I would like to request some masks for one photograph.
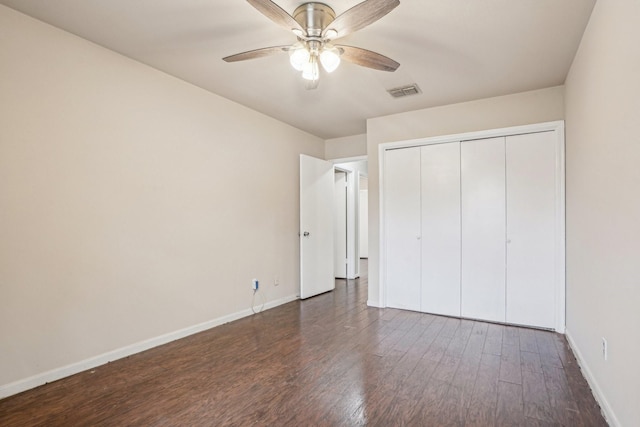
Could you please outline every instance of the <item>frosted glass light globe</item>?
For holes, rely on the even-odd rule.
[[[323,67],[326,71],[330,73],[336,70],[340,64],[341,60],[337,49],[333,48],[325,48],[320,55],[320,60]]]
[[[296,45],[294,45],[294,49],[290,52],[290,62],[293,68],[299,71],[302,71],[304,66],[308,63],[310,58],[310,54],[308,50],[300,43],[296,43]]]

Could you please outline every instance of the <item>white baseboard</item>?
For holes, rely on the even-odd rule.
[[[568,342],[575,356],[584,376],[592,390],[595,398],[600,406],[602,413],[611,427],[622,427],[601,389],[597,381],[593,375],[589,367],[586,363],[578,347],[572,337],[568,329],[567,329],[565,333]]]
[[[58,368],[53,369],[33,376],[0,386],[0,399],[70,376],[105,364],[188,336],[242,318],[247,317],[253,314],[251,308],[240,311],[205,322],[136,343],[93,357]],[[265,303],[264,311],[298,299],[293,295]]]
[[[379,308],[385,308],[378,302],[380,301],[374,300],[368,300],[367,302],[367,306]]]

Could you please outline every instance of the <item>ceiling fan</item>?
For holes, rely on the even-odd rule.
[[[258,58],[279,53],[288,52],[290,56],[290,63],[296,70],[301,71],[307,89],[316,89],[319,83],[320,63],[326,72],[332,72],[339,66],[341,58],[352,63],[377,70],[393,72],[399,67],[399,63],[381,54],[357,47],[342,45],[333,45],[333,41],[363,28],[383,17],[400,4],[399,0],[365,0],[336,17],[334,10],[324,3],[310,2],[299,5],[292,16],[271,0],[246,0],[256,9],[277,24],[293,32],[297,37],[297,42],[291,45],[267,47],[240,53],[223,58],[227,63]]]

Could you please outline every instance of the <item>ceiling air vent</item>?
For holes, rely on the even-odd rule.
[[[388,92],[392,97],[397,98],[414,95],[422,93],[417,84],[412,84],[401,87],[390,89],[389,88]]]

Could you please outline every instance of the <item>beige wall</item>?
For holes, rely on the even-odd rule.
[[[325,141],[325,159],[329,160],[334,159],[342,159],[365,156],[367,155],[367,145],[366,134],[360,134],[362,135],[357,135],[339,138],[330,139]]]
[[[629,426],[638,425],[640,418],[640,368],[638,364],[640,349],[640,126],[640,2],[633,0],[597,1],[597,3],[566,82],[567,298],[567,333],[583,362],[583,369],[591,379],[594,390],[602,399],[613,425]],[[608,360],[604,361],[601,350],[601,337],[608,339],[609,352]]]
[[[252,278],[259,278],[268,302],[295,297],[298,290],[298,186],[299,152],[323,158],[324,141],[62,31],[0,6],[0,387],[123,347],[250,308]]]
[[[560,120],[564,118],[563,86],[546,89],[421,110],[372,119],[367,121],[367,147],[369,167],[369,304],[380,306],[379,295],[379,168],[378,145],[382,143],[430,137],[513,126]]]

